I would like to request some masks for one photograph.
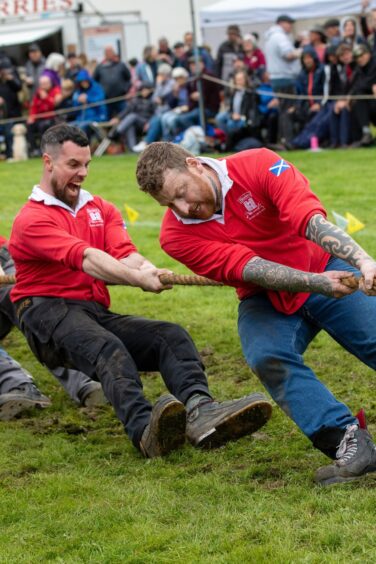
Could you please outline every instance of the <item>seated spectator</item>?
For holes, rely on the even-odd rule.
[[[137,70],[136,70],[139,63],[138,59],[137,58],[133,58],[128,61],[128,66],[130,71],[131,79],[131,85],[126,95],[126,99],[130,99],[137,94],[141,82],[137,75]]]
[[[186,53],[185,46],[183,42],[176,42],[173,47],[173,53],[174,57],[173,62],[173,66],[174,68],[178,67],[182,67],[188,69],[188,58]]]
[[[35,92],[38,87],[39,78],[42,73],[44,69],[45,63],[45,59],[38,44],[33,43],[28,46],[28,59],[25,65],[25,82],[29,90],[29,99],[31,100]]]
[[[145,139],[133,147],[133,151],[138,153],[143,151],[148,144],[162,139],[166,141],[171,141],[175,134],[175,121],[180,114],[188,111],[189,107],[189,93],[187,85],[187,81],[189,77],[188,71],[182,67],[173,68],[172,77],[174,81],[173,89],[170,97],[168,103],[170,109],[159,115],[154,115],[149,124]]]
[[[102,88],[106,99],[117,98],[117,97],[126,96],[131,86],[131,75],[127,66],[119,60],[119,56],[111,45],[105,47],[104,52],[104,60],[94,69],[93,78]],[[125,108],[126,103],[125,99],[108,104],[108,112],[109,118],[114,117]]]
[[[251,70],[251,74],[256,74],[260,77],[265,70],[266,66],[266,62],[264,54],[258,47],[257,40],[255,36],[251,34],[246,34],[243,39],[243,43],[242,43],[244,55],[243,59],[246,66]]]
[[[235,73],[233,90],[228,109],[216,115],[216,123],[218,127],[226,133],[227,138],[226,149],[229,150],[233,148],[235,139],[239,138],[235,134],[242,130],[248,129],[250,120],[252,120],[257,109],[257,105],[255,93],[251,92],[248,74],[245,70],[240,70]]]
[[[277,143],[278,131],[278,122],[279,100],[274,95],[270,80],[270,76],[266,70],[261,74],[261,82],[256,91],[257,97],[257,104],[260,121],[260,127],[262,134],[262,139],[266,146]]]
[[[200,58],[198,62],[198,76],[196,72],[196,60],[192,56],[189,61],[190,67],[190,74],[196,78],[188,83],[189,99],[189,107],[188,112],[180,113],[175,120],[174,127],[177,132],[182,132],[194,125],[200,125],[200,117],[198,81],[201,74],[212,75],[204,66],[204,61]],[[213,118],[218,112],[220,104],[220,88],[218,84],[207,79],[201,80],[202,88],[202,96],[203,100],[204,116],[206,120]]]
[[[341,35],[342,41],[352,46],[353,47],[357,44],[365,43],[365,39],[361,36],[357,19],[351,16],[346,16],[341,19],[340,26]]]
[[[148,82],[140,84],[138,95],[129,101],[125,110],[116,117],[111,120],[112,124],[116,126],[108,136],[109,139],[114,140],[120,137],[124,138],[127,148],[132,152],[137,142],[137,136],[142,134],[153,115],[155,111],[156,105],[152,98],[153,90],[153,84]]]
[[[27,120],[28,132],[27,131],[30,153],[31,156],[39,156],[39,141],[44,132],[55,123],[56,118],[55,109],[62,100],[61,90],[60,86],[53,85],[49,76],[42,73],[38,83],[38,88],[35,93],[31,102],[29,116]]]
[[[166,63],[172,66],[174,61],[174,55],[172,50],[169,46],[169,43],[167,38],[165,37],[161,37],[158,41],[158,50],[157,59],[159,63]]]
[[[67,56],[67,64],[68,66],[65,71],[65,77],[66,79],[70,79],[74,83],[77,75],[82,68],[80,61],[76,53],[72,52],[70,52]]]
[[[157,58],[158,56],[158,52],[156,48],[151,45],[147,45],[143,51],[143,61],[137,65],[136,70],[137,78],[142,82],[148,82],[154,85],[156,80],[158,64]]]
[[[65,58],[62,54],[58,53],[51,53],[47,58],[45,62],[45,66],[42,72],[41,76],[47,76],[51,81],[52,87],[60,87],[61,82],[61,78],[64,77],[65,71]]]
[[[59,110],[67,110],[73,108],[73,98],[75,90],[75,84],[72,80],[68,79],[63,79],[61,83],[61,101],[57,104],[56,109]],[[77,116],[77,112],[72,111],[58,115],[59,121],[65,121],[70,122],[75,120]]]
[[[172,67],[166,63],[161,63],[158,68],[158,72],[156,80],[156,84],[154,90],[152,98],[154,103],[156,104],[156,113],[161,114],[170,109],[169,103],[171,99],[174,85],[174,80],[171,75],[172,71]]]
[[[0,60],[0,119],[4,119],[15,118],[15,122],[21,115],[21,105],[18,98],[18,93],[21,91],[22,85],[21,81],[16,69],[12,65],[10,59],[6,57],[2,57]],[[10,122],[8,123],[0,124],[0,135],[4,136],[5,144],[5,158],[12,158],[12,152],[13,138],[11,129],[14,123]]]
[[[90,76],[87,70],[83,69],[78,74],[76,78],[76,89],[73,96],[73,107],[85,106],[79,109],[74,122],[70,123],[85,131],[90,140],[94,136],[100,140],[101,136],[96,127],[96,123],[105,122],[108,118],[107,106],[103,103],[92,107],[85,107],[88,105],[105,100],[105,92],[101,85]]]
[[[357,147],[364,147],[372,145],[374,140],[371,131],[370,124],[376,125],[376,61],[372,56],[369,46],[367,44],[357,45],[354,49],[354,55],[357,65],[349,92],[350,95],[366,95],[373,96],[373,99],[365,100],[356,100],[352,101],[352,113],[354,117],[354,137],[356,140],[352,146]]]
[[[320,63],[324,63],[325,59],[326,47],[326,38],[325,31],[323,27],[319,25],[314,25],[309,31],[309,43],[315,50]]]

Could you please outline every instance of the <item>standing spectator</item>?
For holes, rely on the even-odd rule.
[[[161,63],[158,68],[158,72],[156,80],[156,84],[154,90],[152,98],[154,103],[156,104],[156,113],[161,114],[170,109],[169,105],[172,95],[174,84],[174,80],[171,75],[172,71],[172,67],[166,63]]]
[[[55,123],[55,111],[56,107],[62,100],[61,90],[60,86],[53,85],[49,76],[42,74],[39,80],[37,89],[33,97],[30,108],[29,115],[27,122],[28,128],[28,137],[30,152],[31,156],[39,156],[40,153],[38,148],[40,139],[44,132]],[[39,118],[39,114],[45,114]]]
[[[197,46],[197,52],[204,62],[205,69],[210,72],[214,72],[215,63],[211,54],[208,49],[204,46]],[[195,55],[193,41],[194,37],[192,32],[186,32],[184,35],[184,41],[186,56],[187,61]]]
[[[131,75],[129,69],[123,62],[119,61],[119,57],[112,46],[106,46],[104,52],[104,59],[96,68],[93,75],[93,79],[100,84],[104,91],[106,99],[114,98],[124,96],[127,94],[131,86]],[[108,105],[108,109],[109,117],[111,118],[121,112],[125,108],[126,100],[119,100]]]
[[[243,53],[242,39],[240,29],[238,25],[234,24],[227,27],[227,39],[220,44],[217,54],[216,63],[216,73],[218,77],[227,82],[232,68],[232,63],[234,59],[239,53]]]
[[[67,61],[68,67],[65,72],[65,77],[66,79],[70,79],[74,83],[77,75],[82,68],[80,61],[76,53],[72,52],[70,52],[67,56]]]
[[[44,69],[46,59],[44,57],[38,44],[34,43],[29,45],[28,52],[28,59],[25,65],[25,82],[28,87],[30,91],[30,101],[38,87],[39,76],[40,77]]]
[[[136,71],[138,79],[142,82],[150,82],[154,84],[156,79],[157,73],[158,63],[157,59],[158,55],[157,49],[151,45],[147,45],[143,51],[143,61],[136,67]]]
[[[371,11],[368,17],[366,11],[370,4],[370,0],[362,0],[362,9],[360,21],[362,32],[368,43],[370,45],[372,54],[376,56],[376,8],[374,7]]]
[[[365,41],[361,35],[359,29],[358,20],[354,17],[346,16],[340,20],[340,26],[341,36],[343,42],[347,43],[353,47],[357,44],[365,43]]]
[[[340,25],[340,21],[336,18],[330,18],[325,22],[323,26],[325,33],[328,45],[333,45],[338,46],[341,41]]]
[[[294,19],[287,15],[281,15],[276,19],[276,24],[267,30],[265,37],[265,52],[267,64],[267,68],[270,75],[272,88],[275,93],[290,94],[295,94],[296,90],[295,81],[300,69],[299,59],[301,55],[301,49],[294,48],[291,35]],[[294,104],[291,99],[281,98],[279,106],[279,121],[278,128],[280,140],[283,143],[292,138],[293,134],[293,130],[292,123],[288,115],[289,110]]]
[[[100,102],[105,100],[105,92],[101,85],[92,78],[87,70],[83,69],[78,74],[76,78],[76,89],[73,96],[73,106],[79,107],[89,105],[93,103]],[[100,135],[96,127],[96,123],[106,121],[108,117],[107,107],[104,103],[91,107],[84,107],[80,109],[72,125],[75,125],[84,131],[90,139],[93,134],[100,140]]]
[[[45,67],[41,75],[42,76],[47,76],[51,79],[52,86],[56,86],[60,87],[61,79],[64,75],[65,71],[65,58],[62,54],[58,53],[51,53],[47,58],[45,62]]]
[[[356,147],[363,147],[373,145],[373,137],[371,132],[370,123],[376,125],[376,60],[373,58],[368,45],[364,44],[362,45],[357,45],[354,50],[354,55],[357,65],[357,67],[354,73],[353,80],[349,93],[351,95],[366,95],[373,96],[373,99],[365,100],[355,100],[352,104],[352,112],[354,116],[355,136],[361,138],[352,145]]]
[[[266,66],[266,62],[264,54],[258,47],[256,37],[252,34],[246,34],[243,39],[243,50],[244,54],[243,59],[246,66],[251,70],[252,74],[256,73],[258,77],[261,77],[265,70]]]
[[[0,60],[0,117],[4,119],[15,118],[15,122],[21,115],[21,105],[18,98],[18,92],[21,92],[22,84],[16,69],[11,64],[10,60],[6,57],[2,57]],[[12,145],[13,139],[11,130],[13,123],[10,122],[0,125],[0,133],[5,137],[6,154],[6,158],[12,158]]]
[[[309,31],[309,43],[315,50],[320,63],[324,63],[325,59],[326,47],[326,37],[325,32],[323,27],[319,25],[314,25]]]
[[[141,82],[137,75],[137,70],[136,70],[139,63],[138,59],[137,58],[133,58],[129,60],[128,61],[128,66],[130,71],[131,79],[131,84],[130,88],[127,93],[126,98],[126,99],[130,99],[134,96],[135,96],[138,90],[141,83]]]

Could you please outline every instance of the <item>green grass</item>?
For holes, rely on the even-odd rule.
[[[313,470],[327,461],[276,407],[271,422],[259,433],[213,452],[200,452],[188,446],[164,459],[144,460],[131,445],[109,406],[92,411],[77,408],[46,370],[34,360],[22,336],[14,329],[2,345],[33,374],[40,388],[52,398],[54,406],[42,412],[35,412],[12,422],[0,423],[0,563],[195,563],[313,563],[374,562],[376,550],[375,482],[321,489],[312,484]],[[237,301],[231,288],[175,288],[156,297],[132,288],[112,288],[113,310],[178,321],[191,332],[205,361],[211,389],[220,400],[263,389],[242,358],[236,330]],[[355,238],[371,253],[376,254],[374,149],[315,153],[299,152],[286,155],[306,174],[328,210],[353,213],[367,225]],[[94,158],[86,188],[109,199],[122,209],[125,202],[140,212],[139,221],[128,229],[139,250],[160,266],[185,272],[159,249],[157,228],[164,211],[136,188],[134,173],[135,157]],[[325,334],[318,335],[306,355],[306,360],[336,395],[355,411],[363,405],[367,410],[371,431],[376,431],[375,373],[344,351]],[[1,233],[8,236],[14,215],[30,194],[32,183],[39,181],[41,163],[37,160],[18,164],[0,163],[1,195]],[[146,394],[153,401],[165,390],[159,374],[142,375]]]

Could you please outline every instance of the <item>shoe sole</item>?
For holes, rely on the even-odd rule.
[[[157,439],[159,447],[156,453],[151,456],[147,451],[146,446],[140,445],[143,453],[146,457],[164,456],[182,446],[185,442],[186,414],[184,405],[180,402],[167,396],[165,400],[161,400],[154,412],[150,423],[151,427],[150,431]]]
[[[203,435],[195,442],[194,446],[205,449],[217,448],[224,445],[230,441],[236,440],[246,435],[254,433],[267,423],[271,416],[272,410],[272,405],[267,401],[259,400],[251,404],[232,414],[218,425]]]
[[[22,412],[33,407],[41,409],[51,406],[51,402],[33,400],[25,398],[14,399],[10,399],[3,403],[0,407],[0,421],[8,421],[12,419]]]
[[[337,484],[341,484],[351,482],[362,482],[371,483],[376,481],[376,469],[365,473],[359,476],[349,477],[343,477],[337,476],[331,477],[325,480],[319,481],[315,481],[316,485],[324,487]]]

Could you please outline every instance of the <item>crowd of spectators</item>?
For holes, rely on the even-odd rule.
[[[167,38],[161,38],[156,45],[145,46],[141,60],[122,61],[112,46],[105,47],[102,62],[89,62],[85,56],[71,52],[64,56],[59,53],[43,54],[37,44],[30,45],[24,67],[17,69],[4,51],[0,52],[0,134],[3,139],[5,158],[12,157],[12,125],[26,116],[29,156],[37,156],[40,136],[54,123],[65,120],[83,128],[94,144],[99,143],[105,135],[124,150],[138,153],[153,141],[166,140],[181,143],[191,150],[237,150],[265,145],[279,149],[309,148],[314,136],[322,146],[334,148],[368,146],[373,144],[372,125],[376,123],[376,8],[370,11],[370,0],[362,0],[360,16],[355,17],[331,18],[322,25],[314,24],[307,30],[294,35],[294,20],[288,15],[280,15],[266,33],[261,50],[259,34],[250,30],[243,34],[237,24],[227,26],[227,37],[220,45],[216,53],[207,45],[198,46],[195,54],[192,32],[187,32],[182,39],[171,47]],[[191,142],[200,138],[200,147]],[[7,123],[1,123],[2,118],[13,120]]]

